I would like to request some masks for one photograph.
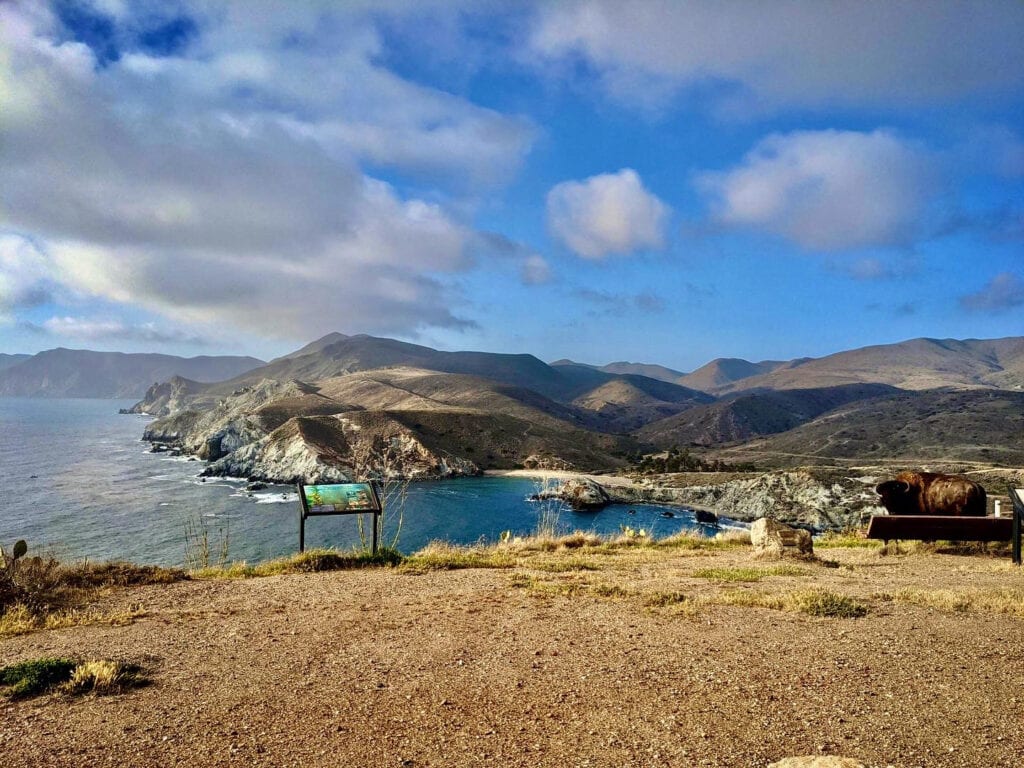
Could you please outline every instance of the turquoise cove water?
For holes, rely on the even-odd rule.
[[[275,485],[254,493],[244,491],[245,481],[198,477],[203,462],[151,453],[140,438],[148,417],[117,414],[132,401],[109,400],[0,398],[0,540],[8,549],[15,539],[26,538],[32,552],[48,549],[63,559],[122,559],[175,566],[184,563],[187,526],[205,527],[215,548],[227,536],[230,559],[257,562],[297,551],[299,506],[294,487]],[[397,548],[409,553],[436,539],[462,544],[497,540],[504,530],[523,536],[536,528],[541,505],[526,498],[538,489],[537,481],[522,478],[478,477],[410,484]],[[646,529],[659,538],[687,529],[713,534],[717,529],[697,524],[689,511],[671,507],[675,517],[662,517],[667,508],[651,505],[612,505],[595,513],[576,513],[566,508],[558,509],[558,525],[563,531],[581,530],[617,534],[623,525]],[[360,542],[355,516],[313,517],[306,524],[306,546],[350,547]],[[396,533],[397,514],[385,519],[384,541],[390,543]]]

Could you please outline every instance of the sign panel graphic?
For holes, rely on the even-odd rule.
[[[326,514],[372,512],[380,510],[374,493],[369,483],[352,483],[350,484],[313,485],[302,485],[302,491],[308,514]]]

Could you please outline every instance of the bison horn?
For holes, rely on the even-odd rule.
[[[875,491],[880,495],[884,495],[887,493],[894,493],[905,494],[910,491],[910,485],[905,481],[892,480],[884,482],[875,487]]]

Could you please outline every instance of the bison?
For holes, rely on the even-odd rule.
[[[986,516],[986,492],[980,484],[961,476],[922,472],[904,472],[897,475],[895,479],[879,484],[875,489],[882,499],[882,505],[893,515]]]

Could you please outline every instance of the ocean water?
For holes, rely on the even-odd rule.
[[[142,563],[181,565],[185,558],[187,528],[206,530],[214,550],[227,538],[229,559],[257,562],[297,551],[299,503],[293,486],[271,486],[254,494],[244,491],[245,481],[197,477],[204,463],[150,452],[140,438],[148,417],[117,414],[132,401],[109,400],[0,398],[0,542],[7,548],[20,537],[28,540],[30,552],[50,551],[63,559],[125,559]],[[504,530],[523,536],[536,528],[542,505],[526,499],[537,490],[537,481],[521,478],[482,477],[410,484],[397,545],[403,552],[411,552],[436,539],[463,544],[497,540]],[[646,529],[659,538],[688,528],[713,535],[717,529],[696,523],[691,512],[672,507],[675,518],[662,517],[667,508],[651,505],[612,505],[595,513],[578,513],[565,508],[557,510],[560,529],[618,533],[623,525]],[[351,547],[360,541],[355,515],[307,519],[306,546]],[[396,533],[397,514],[385,519],[384,541],[390,543]]]

